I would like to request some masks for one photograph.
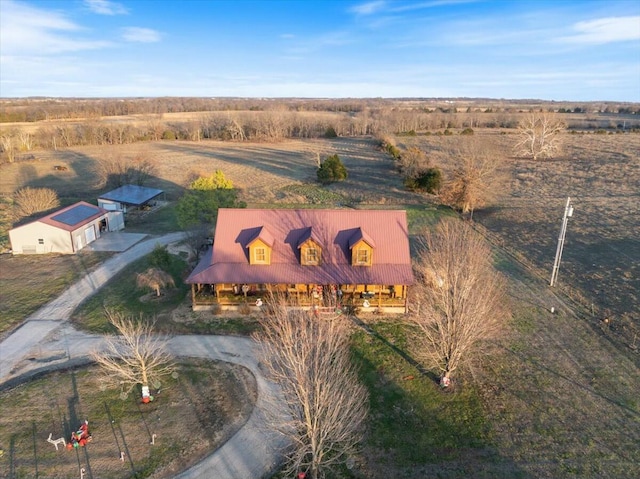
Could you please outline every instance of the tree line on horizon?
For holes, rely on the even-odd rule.
[[[323,99],[305,98],[249,98],[161,97],[139,98],[69,98],[29,97],[30,98],[1,98],[0,123],[80,119],[136,115],[195,112],[238,111],[340,112],[353,114],[367,110],[394,109],[410,110],[416,112],[465,113],[510,113],[525,112],[533,108],[556,111],[560,113],[587,113],[640,114],[640,104],[631,102],[561,102],[537,100],[510,100],[463,98],[364,98],[360,99],[350,98]]]
[[[123,121],[113,121],[108,118],[86,117],[77,121],[45,122],[33,132],[15,125],[4,128],[0,133],[1,162],[12,162],[18,159],[18,155],[37,149],[53,149],[89,145],[115,145],[149,141],[172,140],[196,141],[207,140],[232,141],[279,141],[287,139],[330,138],[338,136],[379,136],[389,134],[413,136],[420,134],[451,134],[453,130],[464,130],[479,128],[517,129],[523,117],[538,109],[476,108],[468,106],[463,112],[457,107],[429,109],[425,107],[405,108],[386,106],[371,109],[365,102],[359,111],[341,111],[338,106],[321,111],[296,111],[288,109],[284,103],[281,109],[209,111],[191,119],[173,120],[161,113],[146,114]],[[622,119],[618,117],[597,116],[582,112],[572,116],[561,114],[567,127],[574,130],[611,131],[640,131],[640,118]]]

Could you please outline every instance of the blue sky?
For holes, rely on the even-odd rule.
[[[478,1],[452,0],[398,1],[336,1],[86,0],[0,0],[0,96],[127,97],[147,96],[268,97],[474,97],[584,101],[640,101],[640,1]]]

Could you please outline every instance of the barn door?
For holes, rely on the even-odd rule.
[[[86,244],[90,244],[91,242],[95,241],[96,237],[96,234],[94,225],[90,225],[90,226],[86,228],[84,232],[85,234]]]

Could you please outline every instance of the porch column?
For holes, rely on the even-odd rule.
[[[405,314],[409,313],[408,312],[408,286],[404,285],[403,288],[403,294],[405,310]]]

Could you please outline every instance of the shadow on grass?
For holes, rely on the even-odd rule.
[[[508,459],[500,455],[491,444],[491,427],[478,390],[471,384],[466,384],[452,392],[440,390],[436,375],[424,369],[407,351],[407,343],[410,332],[405,326],[389,320],[366,324],[356,318],[355,321],[361,327],[352,337],[352,353],[362,381],[369,390],[370,422],[365,448],[373,470],[382,467],[402,477],[436,477],[456,478],[471,477],[525,477],[524,473]]]

